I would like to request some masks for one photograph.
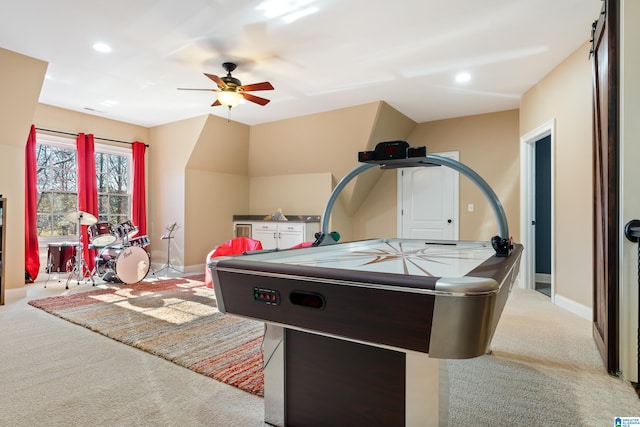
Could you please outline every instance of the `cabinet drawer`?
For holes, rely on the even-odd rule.
[[[291,223],[289,224],[285,223],[281,223],[277,225],[280,232],[286,231],[293,232],[302,232],[304,229],[304,224],[302,223]]]
[[[277,229],[277,224],[273,223],[266,222],[264,223],[254,223],[253,225],[253,229],[257,231],[274,231],[274,233]]]

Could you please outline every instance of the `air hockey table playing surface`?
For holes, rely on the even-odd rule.
[[[516,244],[508,257],[498,257],[489,242],[439,241],[412,239],[374,239],[323,246],[248,254],[238,256],[212,259],[209,263],[220,311],[259,320],[288,328],[350,340],[387,348],[428,353],[430,358],[457,359],[477,357],[487,351],[504,305],[517,275],[523,246]]]

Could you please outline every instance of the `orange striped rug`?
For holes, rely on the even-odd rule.
[[[199,373],[259,396],[263,395],[263,362],[261,345],[264,328],[263,323],[220,313],[217,309],[214,291],[204,285],[202,276],[193,278],[146,281],[131,285],[123,284],[101,284],[91,291],[28,301],[30,305],[87,328],[118,341],[161,357]]]

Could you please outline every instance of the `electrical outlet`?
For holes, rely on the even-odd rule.
[[[470,203],[469,203],[467,207],[468,212],[473,212],[474,210],[474,204]]]

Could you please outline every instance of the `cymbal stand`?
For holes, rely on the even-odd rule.
[[[153,272],[154,274],[159,273],[164,270],[172,270],[179,273],[183,273],[171,265],[170,260],[170,254],[171,240],[175,237],[171,234],[175,231],[176,227],[168,229],[168,234],[160,236],[162,240],[167,240],[167,262],[158,270]]]
[[[93,278],[93,274],[83,256],[82,230],[81,227],[82,215],[80,215],[78,219],[78,244],[76,247],[75,259],[74,266],[67,279],[65,289],[69,289],[68,287],[69,281],[76,280],[78,285],[84,280],[91,280],[92,286],[96,286]]]

